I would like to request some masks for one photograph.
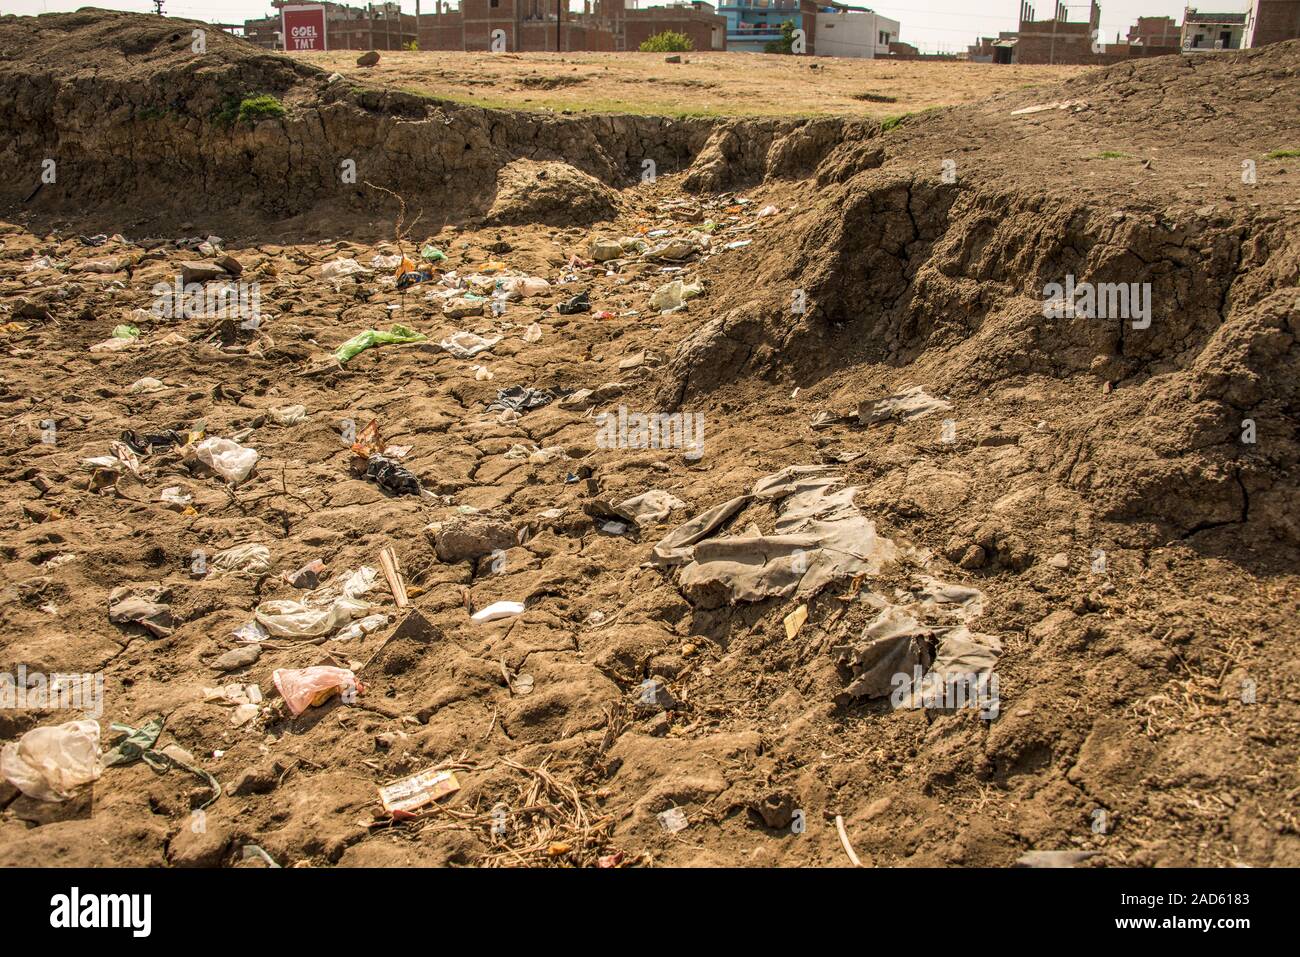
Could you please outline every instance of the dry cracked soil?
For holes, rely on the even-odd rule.
[[[32,731],[79,720],[80,710],[1,709],[0,864],[187,866],[848,866],[842,834],[865,866],[1005,866],[1058,850],[1079,867],[1300,865],[1300,661],[1294,651],[1299,569],[1300,43],[1083,71],[885,124],[856,115],[772,118],[546,115],[483,108],[344,77],[216,35],[196,57],[185,20],[84,11],[0,21],[0,417],[0,661],[11,697],[61,673],[103,679],[94,715],[102,749],[160,719],[161,734],[52,802],[13,782]],[[454,773],[457,789],[392,812],[379,789],[426,770]],[[281,692],[301,669],[335,668],[334,690],[291,702]],[[951,675],[981,675],[979,699],[925,696]],[[1053,310],[1052,286],[1068,280],[1100,302]],[[359,333],[396,330],[405,341],[340,352]],[[258,456],[249,474],[223,479],[224,451]],[[221,288],[251,307],[221,315]],[[199,294],[176,316],[178,280]]]

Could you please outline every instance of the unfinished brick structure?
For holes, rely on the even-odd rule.
[[[327,40],[329,49],[382,50],[408,49],[415,43],[422,50],[491,50],[494,32],[499,30],[503,51],[607,51],[636,50],[649,36],[669,30],[689,36],[696,51],[726,50],[726,21],[710,3],[694,0],[643,9],[628,9],[626,0],[585,0],[582,11],[570,10],[568,0],[461,0],[458,8],[443,0],[430,0],[418,16],[401,13],[393,3],[360,8],[327,2]],[[275,48],[281,20],[276,16],[244,23],[244,36],[260,45]],[[282,6],[287,0],[272,0],[274,6]]]

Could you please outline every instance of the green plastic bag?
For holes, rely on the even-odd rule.
[[[137,338],[140,336],[140,331],[135,325],[121,324],[112,329],[112,338],[118,339]]]
[[[341,345],[334,354],[335,359],[342,364],[347,362],[358,354],[374,346],[389,344],[402,344],[426,340],[428,336],[400,324],[394,324],[388,331],[366,330]]]
[[[432,245],[425,245],[421,251],[421,257],[427,261],[445,261],[448,257],[439,249]]]

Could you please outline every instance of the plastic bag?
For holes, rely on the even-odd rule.
[[[351,670],[328,666],[314,666],[303,669],[278,669],[273,672],[272,679],[292,714],[296,716],[302,714],[309,707],[322,704],[336,694],[345,693],[350,690],[363,690]]]
[[[654,309],[660,312],[668,312],[681,308],[686,301],[702,294],[702,288],[699,283],[688,284],[679,279],[669,282],[657,288],[651,296],[649,305]]]
[[[348,623],[358,614],[371,608],[369,603],[358,599],[340,598],[326,606],[317,607],[299,601],[288,599],[263,602],[254,612],[256,621],[273,637],[297,638],[317,637],[329,634]]]
[[[359,274],[368,274],[372,272],[354,259],[341,258],[325,264],[321,267],[321,273],[324,278],[336,280]]]
[[[339,363],[345,363],[358,354],[374,346],[389,344],[402,344],[426,340],[425,335],[401,324],[394,324],[388,331],[366,330],[341,345],[333,355]]]
[[[68,799],[74,788],[98,779],[103,771],[99,723],[92,720],[81,720],[55,726],[33,729],[22,736],[19,741],[6,744],[0,752],[0,774],[26,796],[43,801],[56,802]]]
[[[500,341],[500,337],[492,338],[485,338],[476,334],[464,331],[458,331],[451,336],[442,340],[439,345],[443,349],[458,358],[467,359],[490,349]]]
[[[214,437],[205,439],[196,446],[195,455],[199,461],[206,465],[231,484],[236,484],[246,479],[258,461],[259,454],[256,450],[242,446],[232,440]]]

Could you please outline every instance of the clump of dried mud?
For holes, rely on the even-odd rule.
[[[195,60],[185,21],[88,12],[0,22],[0,159],[31,174],[4,182],[0,309],[4,326],[0,667],[105,675],[102,726],[167,717],[161,744],[178,744],[226,788],[196,830],[192,812],[210,797],[197,778],[136,763],[109,769],[80,800],[52,806],[0,785],[0,863],[238,865],[253,844],[283,865],[845,864],[837,814],[865,864],[1007,865],[1029,850],[1095,850],[1088,865],[1296,865],[1297,669],[1288,627],[1296,614],[1297,161],[1271,157],[1297,126],[1299,44],[1093,71],[1075,82],[911,117],[886,134],[868,123],[559,118],[494,113],[348,84],[217,35]],[[693,604],[676,568],[652,565],[653,546],[676,526],[789,466],[832,465],[899,560],[806,598]],[[885,604],[923,606],[935,579],[981,592],[971,626],[1000,647],[998,717],[853,698],[843,656]],[[354,640],[267,641],[258,660],[224,677],[212,667],[262,602],[297,594],[281,576],[319,557],[332,573],[378,562],[383,547],[396,550],[418,620],[377,589],[386,627]],[[429,239],[461,276],[503,268],[548,279],[551,290],[478,317],[448,319],[422,284],[400,293],[381,270],[337,283],[321,277],[323,263],[395,254],[395,200],[366,181],[402,194],[407,256]],[[168,321],[139,314],[197,253],[176,237],[214,234],[259,287],[263,320],[255,331],[200,317]],[[202,422],[210,435],[238,436],[262,455],[253,478],[233,489],[164,453],[104,488],[81,467],[129,429],[154,433]],[[1151,321],[1043,317],[1044,287],[1070,274],[1079,282],[1150,283]],[[702,415],[704,450],[608,448],[593,415],[618,410]],[[272,690],[271,671],[323,663],[356,666],[365,691],[290,717]],[[374,417],[432,497],[392,496],[354,472],[346,438]],[[436,764],[456,768],[462,789],[411,822],[380,817],[376,787]],[[617,268],[585,265],[594,240],[680,238],[713,222],[709,252],[675,265],[628,252]],[[109,592],[122,585],[162,587],[177,625],[166,638],[108,621]],[[193,574],[193,558],[250,542],[268,546],[271,569],[251,576]],[[930,415],[859,423],[858,407],[916,385],[949,405]],[[253,724],[237,727],[202,689],[231,680],[258,684],[270,700]],[[423,344],[377,347],[338,367],[328,355],[356,333],[398,321],[428,336]],[[615,535],[609,505],[657,488],[684,504]],[[288,115],[249,126],[214,119],[234,96],[275,93]],[[556,400],[513,419],[492,406],[509,386],[551,390]],[[703,280],[685,310],[660,315],[648,299],[673,277]],[[502,339],[491,351],[460,360],[437,344],[459,329]],[[3,741],[71,714],[0,710]],[[499,600],[526,603],[518,618],[474,625],[468,614]],[[91,352],[123,322],[138,322],[143,347]],[[744,517],[769,535],[781,512],[755,503]],[[585,290],[594,311],[567,315],[555,307]],[[307,421],[280,426],[273,411],[297,403]],[[159,501],[171,485],[194,495],[187,509]],[[48,156],[60,173],[29,200]],[[358,183],[339,182],[338,162],[356,159]],[[670,834],[660,816],[676,807],[688,826]],[[802,603],[809,617],[797,631],[783,622]],[[661,175],[640,183],[645,158]]]

